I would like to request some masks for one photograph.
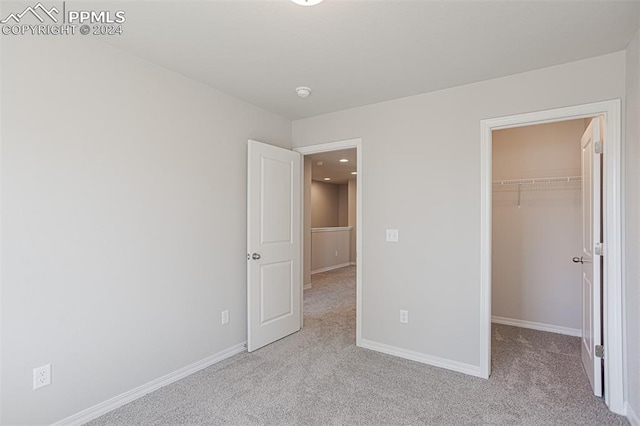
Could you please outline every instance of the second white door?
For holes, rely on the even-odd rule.
[[[603,392],[602,367],[602,359],[596,354],[597,348],[602,344],[601,325],[601,257],[600,253],[602,229],[601,222],[602,214],[601,191],[601,155],[602,149],[601,126],[600,117],[592,119],[581,140],[582,152],[582,214],[583,218],[582,245],[582,297],[583,301],[582,312],[583,317],[581,353],[583,365],[596,396],[602,396]]]

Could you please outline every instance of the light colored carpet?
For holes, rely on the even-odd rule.
[[[90,423],[94,425],[193,425],[216,424],[245,425],[437,425],[523,424],[528,425],[585,425],[628,424],[625,418],[610,413],[602,401],[592,396],[586,377],[580,364],[579,339],[555,334],[499,325],[494,326],[493,373],[488,381],[355,347],[355,267],[349,267],[313,276],[312,289],[305,291],[305,317],[303,330],[253,353],[237,355],[122,407]]]

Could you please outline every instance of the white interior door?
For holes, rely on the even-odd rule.
[[[300,224],[301,212],[301,170],[299,153],[262,143],[250,140],[248,147],[248,214],[247,219],[248,253],[247,257],[248,333],[248,351],[250,352],[295,332],[301,328],[301,228]]]
[[[582,267],[583,318],[582,327],[582,361],[595,395],[602,396],[603,391],[602,374],[603,370],[602,361],[596,354],[596,346],[602,345],[601,324],[601,268],[602,264],[600,255],[602,206],[601,199],[601,153],[602,142],[599,117],[592,119],[581,140],[582,152],[582,181],[583,241],[582,256],[579,260]]]

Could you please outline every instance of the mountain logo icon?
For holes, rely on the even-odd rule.
[[[58,9],[55,7],[48,9],[40,3],[38,3],[34,6],[28,6],[23,12],[16,14],[12,13],[8,15],[5,19],[1,20],[0,19],[0,23],[4,24],[12,20],[16,23],[19,23],[24,16],[30,14],[36,17],[41,23],[45,23],[45,17],[47,17],[55,23],[59,20],[53,15],[59,13]]]

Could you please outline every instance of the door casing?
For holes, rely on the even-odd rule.
[[[604,361],[605,377],[605,402],[612,412],[625,415],[624,398],[624,377],[623,326],[624,300],[622,290],[622,219],[623,215],[621,145],[621,99],[605,101],[542,111],[481,120],[480,124],[481,136],[481,152],[480,183],[481,203],[480,262],[481,268],[480,291],[480,363],[481,377],[488,378],[491,370],[491,263],[492,249],[491,245],[492,231],[492,131],[502,129],[591,117],[602,115],[604,122],[603,206],[604,246],[603,286],[604,290],[603,311],[605,357]]]
[[[362,159],[362,142],[361,138],[350,139],[295,148],[293,149],[303,155],[307,155],[346,149],[355,148],[357,153],[357,166],[356,193],[356,345],[361,347],[362,335],[362,261],[363,257],[362,242],[362,231],[363,227],[362,216],[362,190],[364,177]],[[301,259],[304,259],[304,243],[301,249]],[[303,217],[307,206],[303,206],[302,213]],[[304,168],[304,161],[301,161],[301,167]],[[301,191],[304,191],[304,185],[301,185]],[[304,200],[304,192],[300,195]],[[305,305],[301,302],[301,308]],[[304,175],[304,169],[301,174]],[[303,279],[301,285],[304,285]]]

